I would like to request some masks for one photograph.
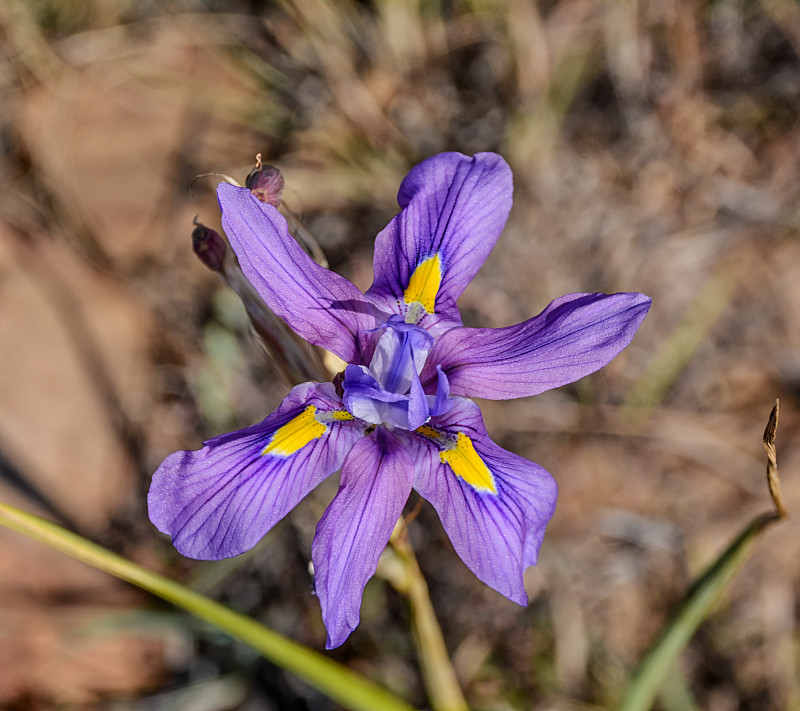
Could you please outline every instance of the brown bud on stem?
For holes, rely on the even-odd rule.
[[[280,170],[272,165],[266,164],[262,164],[261,158],[261,154],[256,155],[256,165],[250,172],[246,178],[245,183],[246,187],[261,201],[272,205],[277,208],[280,204],[284,185],[284,180]]]
[[[195,218],[194,222],[195,228],[192,233],[192,239],[193,249],[198,258],[211,270],[219,273],[223,271],[225,256],[227,248],[225,241],[216,231],[202,224]]]

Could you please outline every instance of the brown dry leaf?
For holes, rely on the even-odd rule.
[[[41,85],[28,92],[18,108],[18,123],[24,140],[61,207],[78,231],[84,230],[110,260],[130,264],[168,249],[175,236],[167,229],[176,196],[185,201],[189,196],[188,181],[180,170],[184,163],[192,164],[205,147],[195,140],[198,126],[214,122],[216,116],[239,116],[257,95],[255,88],[231,71],[214,47],[213,24],[206,28],[195,28],[165,19],[139,41],[114,28],[125,50],[102,51],[79,65],[76,71],[65,71],[56,85]],[[229,160],[249,161],[252,149],[240,140],[239,158],[231,155],[239,132],[228,127],[228,140],[215,147]],[[80,37],[62,49],[75,55]],[[210,139],[219,143],[219,134]]]
[[[0,705],[6,705],[20,698],[48,699],[53,704],[70,708],[87,707],[105,697],[128,695],[155,686],[163,679],[164,673],[161,662],[163,642],[158,638],[123,628],[102,629],[111,616],[125,611],[118,608],[64,607],[55,610],[27,604],[19,604],[12,606],[4,605],[0,617]]]
[[[134,492],[132,463],[126,455],[104,402],[97,365],[101,364],[124,407],[132,411],[142,404],[147,388],[145,361],[148,333],[147,318],[118,285],[92,271],[75,254],[61,244],[41,242],[42,248],[20,247],[16,236],[5,233],[0,240],[0,340],[4,365],[0,372],[0,438],[32,482],[76,521],[93,530],[104,527],[112,511]],[[98,361],[86,360],[89,354]]]

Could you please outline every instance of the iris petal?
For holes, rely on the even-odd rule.
[[[312,260],[289,234],[285,220],[273,206],[259,201],[245,188],[238,188],[222,182],[217,190],[222,213],[222,224],[246,277],[270,309],[285,320],[294,331],[310,343],[331,351],[349,363],[366,361],[365,351],[369,337],[368,331],[376,326],[373,310],[357,287],[343,277],[322,267]]]
[[[490,399],[511,399],[534,395],[577,380],[605,366],[629,344],[650,307],[650,298],[638,293],[621,293],[610,295],[593,293],[568,295],[554,301],[540,314],[518,325],[496,329],[455,328],[444,334],[432,349],[422,376],[423,383],[431,386],[435,377],[434,364],[440,365],[447,376],[452,394]]]
[[[523,605],[527,603],[523,582],[524,568],[535,563],[546,526],[555,509],[557,487],[551,476],[541,467],[499,447],[486,434],[478,406],[470,400],[455,398],[451,409],[446,415],[435,417],[414,437],[412,456],[416,466],[414,488],[433,505],[458,555],[479,579],[513,601]],[[482,462],[490,473],[496,493],[482,480],[468,481],[447,462],[447,451],[454,452],[452,438],[467,437],[479,460],[468,463],[478,471],[477,461]],[[465,446],[465,457],[474,458]]]
[[[276,411],[259,424],[210,440],[199,451],[179,451],[166,458],[154,475],[148,496],[149,517],[159,530],[171,536],[178,551],[191,558],[214,560],[235,556],[253,547],[262,537],[321,481],[340,468],[347,452],[363,436],[364,424],[353,420],[339,420],[332,414],[320,434],[322,415],[342,411],[342,404],[330,384],[320,385],[307,383],[294,388]],[[275,451],[268,451],[277,439]],[[312,409],[316,417],[307,418]]]
[[[439,365],[436,365],[437,381],[436,397],[428,396],[431,417],[445,414],[452,407],[452,402],[450,399],[450,392],[449,381]]]
[[[407,450],[395,436],[379,428],[375,433],[360,440],[353,448],[343,465],[340,489],[318,524],[312,548],[312,556],[315,572],[315,587],[321,603],[323,620],[328,632],[327,648],[334,648],[342,644],[359,622],[362,596],[365,585],[375,572],[379,558],[389,539],[411,491],[413,466]]]
[[[385,325],[385,332],[381,335],[368,368],[364,366],[350,365],[346,368],[343,383],[343,401],[348,410],[355,416],[373,424],[384,424],[391,428],[415,429],[423,424],[430,416],[429,397],[425,394],[419,375],[434,340],[432,336],[419,326],[404,323],[393,316]]]
[[[380,383],[381,387],[389,391],[403,393],[408,392],[412,382],[424,366],[426,358],[433,344],[433,338],[421,328],[415,327],[398,329],[390,325],[381,336],[376,346],[370,365],[370,369]]]
[[[455,301],[489,255],[505,223],[511,206],[512,182],[510,169],[501,157],[490,153],[481,153],[471,157],[456,153],[443,153],[427,160],[415,167],[401,184],[398,200],[402,210],[376,238],[374,263],[375,281],[365,295],[383,311],[400,315],[423,326],[435,335],[462,322]]]

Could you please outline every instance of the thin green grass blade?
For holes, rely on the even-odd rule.
[[[726,587],[748,558],[760,534],[770,525],[781,518],[775,513],[767,513],[753,520],[699,579],[693,585],[671,619],[642,659],[628,686],[618,711],[646,711],[651,708],[655,698],[668,676],[677,659]]]
[[[694,700],[687,682],[677,664],[673,664],[670,668],[666,679],[658,695],[659,701],[665,711],[700,711]]]
[[[255,621],[186,588],[162,576],[151,572],[51,522],[0,502],[0,524],[150,592],[220,629],[255,649],[272,662],[293,673],[342,706],[353,711],[414,711],[404,701],[342,665],[261,625]]]

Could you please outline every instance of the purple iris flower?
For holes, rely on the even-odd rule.
[[[504,399],[530,396],[574,381],[606,365],[628,344],[650,307],[650,298],[638,293],[567,295],[551,303],[542,313],[520,324],[499,329],[463,327],[456,301],[491,251],[507,219],[512,199],[511,169],[499,155],[443,153],[415,166],[399,187],[400,211],[375,240],[374,282],[365,295],[343,277],[316,264],[289,235],[285,220],[273,206],[259,201],[246,189],[222,183],[218,190],[223,225],[244,272],[268,306],[306,340],[341,357],[348,365],[335,384],[304,383],[293,388],[276,411],[258,424],[207,441],[201,450],[176,452],[166,458],[154,475],[148,498],[150,518],[183,555],[199,559],[223,559],[249,550],[320,482],[341,469],[340,488],[318,524],[311,552],[329,649],[341,645],[357,625],[363,591],[413,488],[434,506],[458,555],[479,579],[521,606],[527,604],[522,572],[536,562],[546,525],[554,512],[558,487],[545,469],[497,446],[487,435],[478,406],[469,397]]]

